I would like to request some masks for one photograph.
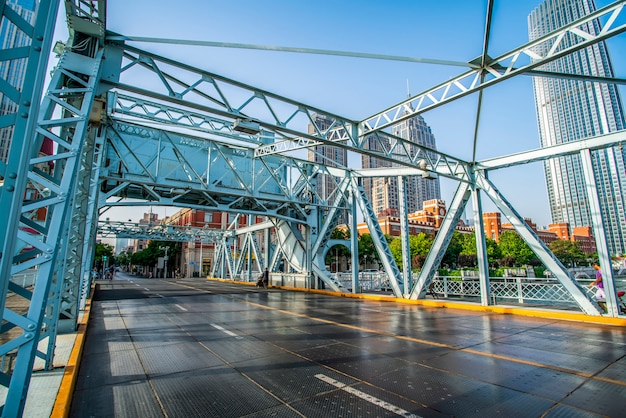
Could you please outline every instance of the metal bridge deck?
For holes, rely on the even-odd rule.
[[[162,281],[121,275],[111,282],[100,282],[94,300],[70,414],[74,417],[315,417],[472,416],[558,417],[623,416],[626,393],[626,333],[623,328],[610,326],[353,299],[196,280]]]

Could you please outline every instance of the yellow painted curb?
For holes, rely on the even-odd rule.
[[[95,290],[95,285],[91,290],[85,305],[84,313],[77,325],[76,338],[67,364],[65,367],[64,374],[61,383],[50,417],[53,418],[67,418],[69,415],[72,397],[78,373],[79,365],[81,357],[89,319],[92,301]]]
[[[510,306],[483,306],[476,303],[444,300],[409,300],[392,296],[380,295],[359,294],[336,292],[327,290],[298,288],[283,286],[271,286],[274,288],[351,298],[419,305],[424,306],[456,309],[503,314],[509,314],[521,316],[536,317],[547,319],[563,320],[626,327],[626,318],[618,317],[597,316],[587,315],[581,312],[573,312],[545,309],[526,308]],[[207,279],[223,282],[228,282],[238,284],[255,284],[248,282],[239,282],[230,280],[214,278]]]

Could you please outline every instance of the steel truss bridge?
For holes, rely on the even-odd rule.
[[[625,131],[487,160],[466,160],[413,144],[388,132],[388,127],[471,94],[482,96],[484,90],[519,75],[541,75],[547,77],[587,77],[541,72],[542,65],[624,32],[624,0],[616,2],[549,35],[494,58],[488,55],[487,42],[493,4],[488,0],[485,42],[481,58],[466,64],[466,72],[361,120],[355,120],[128,45],[128,41],[173,42],[169,40],[127,37],[107,31],[106,1],[65,0],[70,37],[47,88],[44,82],[59,0],[41,0],[32,26],[2,1],[2,20],[27,35],[29,45],[0,51],[0,60],[26,60],[26,76],[22,86],[0,80],[2,95],[15,104],[15,112],[0,116],[0,127],[13,129],[13,142],[6,162],[0,162],[0,218],[6,226],[0,234],[1,310],[3,314],[1,356],[14,355],[12,370],[1,370],[0,383],[5,389],[2,416],[21,416],[36,356],[51,369],[57,333],[74,328],[90,287],[90,272],[97,230],[118,235],[186,241],[214,241],[219,243],[213,274],[223,278],[286,259],[291,269],[307,277],[307,286],[343,291],[324,267],[324,255],[334,242],[329,239],[341,212],[348,211],[350,228],[355,232],[357,215],[364,217],[396,297],[412,299],[423,298],[465,208],[471,199],[476,230],[481,304],[490,305],[488,267],[482,217],[483,197],[492,201],[575,301],[581,311],[591,316],[604,314],[542,242],[487,175],[493,170],[574,154],[581,155],[593,217],[593,229],[607,292],[607,316],[619,316],[617,299],[592,166],[592,151],[624,144]],[[397,267],[361,184],[365,177],[395,176],[401,185],[406,177],[433,174],[455,180],[458,185],[448,212],[423,267],[417,277]],[[227,230],[211,232],[163,227],[147,231],[131,225],[97,224],[100,212],[110,206],[147,204],[200,209],[260,217],[265,221],[240,228],[235,221]],[[322,144],[339,147],[356,153],[402,164],[402,168],[371,170],[331,167],[293,157],[292,151]],[[316,180],[323,174],[336,180],[336,191],[330,197],[317,194]],[[35,268],[38,277],[33,288],[12,283],[11,276]],[[351,235],[353,288],[358,289],[357,233]],[[403,243],[408,248],[407,208],[401,211]],[[585,22],[601,21],[598,35],[583,31]],[[23,311],[7,307],[8,297],[22,298]],[[329,128],[316,125],[314,113],[332,121]],[[40,152],[45,141],[54,143],[53,154]],[[589,82],[617,82],[621,80],[588,77]],[[365,145],[372,137],[379,143],[375,150]],[[410,265],[409,254],[405,250],[403,265]],[[206,41],[195,44],[228,46]],[[563,43],[565,38],[575,41],[570,47]],[[315,129],[306,131],[307,122]]]

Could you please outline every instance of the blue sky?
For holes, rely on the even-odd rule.
[[[486,0],[433,1],[336,1],[240,0],[231,2],[194,0],[163,1],[145,0],[108,0],[108,29],[124,35],[148,37],[171,38],[349,51],[467,62],[481,55],[485,24]],[[406,98],[408,82],[412,94],[417,94],[467,70],[461,67],[265,51],[136,43],[138,47],[175,59],[350,118],[361,120]],[[477,154],[479,159],[506,155],[539,147],[531,77],[518,77],[486,90],[483,99]],[[551,223],[542,164],[530,164],[493,173],[490,177],[524,217],[531,217],[540,227]],[[422,115],[434,132],[439,150],[466,159],[470,159],[478,96],[472,95]],[[539,0],[495,0],[489,55],[498,56],[527,42],[527,15],[539,4]],[[623,38],[609,40],[609,48],[617,75],[624,78],[624,43]],[[442,198],[450,203],[456,183],[442,180]],[[58,24],[56,40],[66,40],[64,17]],[[156,213],[171,215],[174,209],[154,208]],[[139,209],[132,219],[137,220],[146,209]],[[598,9],[611,2],[596,0]],[[484,199],[486,211],[493,207]],[[114,210],[108,216],[115,218]]]

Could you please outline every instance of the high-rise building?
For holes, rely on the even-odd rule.
[[[378,215],[397,215],[400,208],[398,185],[398,177],[379,177],[381,178],[364,179],[363,186],[372,204],[374,212]],[[405,177],[405,196],[408,213],[422,210],[424,202],[435,199],[441,199],[439,178],[433,179],[420,176]],[[392,127],[392,134],[429,149],[436,150],[435,136],[421,115],[417,115]],[[399,167],[403,167],[402,164],[383,160],[369,156],[362,156],[362,168]],[[394,144],[381,144],[381,138],[370,137],[367,141],[368,149],[380,151],[383,147],[388,149]],[[411,154],[415,154],[417,150],[410,150]],[[394,141],[393,137],[387,141]]]
[[[308,160],[313,162],[332,167],[347,167],[347,150],[343,148],[327,145],[318,145],[308,150]],[[322,199],[329,200],[328,204],[332,204],[334,199],[334,191],[336,190],[338,179],[326,174],[323,174],[317,177],[317,193]],[[308,134],[322,134],[331,127],[333,120],[323,115],[314,114],[312,118],[314,122],[309,124],[308,129]],[[343,219],[342,222],[347,222],[347,219]]]
[[[605,134],[624,129],[624,115],[618,88],[613,84],[552,77],[533,77],[533,83],[541,146],[545,147]],[[626,252],[626,201],[624,191],[626,187],[625,152],[616,146],[592,152],[593,167],[608,244],[612,254],[622,254]],[[544,163],[552,223],[568,223],[572,228],[592,225],[580,155],[575,154],[551,159]],[[596,10],[594,0],[547,0],[532,11],[528,18],[529,38],[534,40]],[[603,77],[615,77],[605,42],[600,42],[539,67],[546,71]],[[596,35],[600,29],[599,23],[595,21],[586,25],[584,29]]]
[[[19,59],[0,60],[0,78],[13,87],[20,90],[24,80],[27,62],[27,58],[17,58]],[[30,37],[23,32],[15,25],[4,18],[0,24],[0,49],[4,50],[19,47],[30,45]],[[32,25],[35,19],[37,2],[34,0],[6,0],[5,7],[9,7]],[[0,161],[7,162],[11,141],[13,136],[13,126],[0,128]],[[17,113],[18,104],[0,92],[0,116]]]

